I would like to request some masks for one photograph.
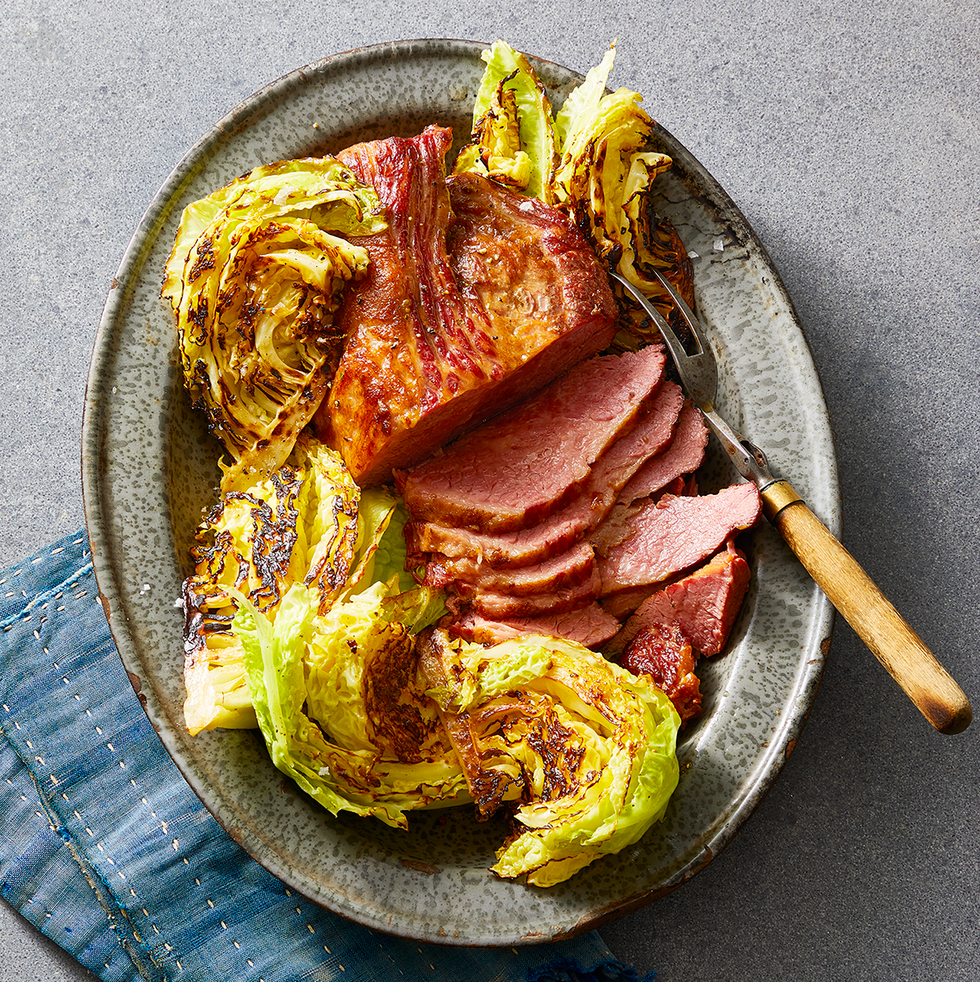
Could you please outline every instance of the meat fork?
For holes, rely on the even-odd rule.
[[[696,343],[697,351],[690,355],[664,318],[636,287],[616,272],[609,274],[637,301],[658,328],[673,359],[684,390],[692,400],[742,476],[758,485],[766,519],[778,530],[807,571],[837,609],[925,717],[939,732],[951,734],[963,731],[972,720],[972,706],[962,690],[853,557],[814,514],[786,479],[774,477],[762,450],[740,437],[716,411],[717,364],[701,324],[684,300],[662,274],[655,273],[681,313]]]

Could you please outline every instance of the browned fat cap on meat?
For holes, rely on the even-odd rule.
[[[642,603],[617,636],[610,649],[613,654],[622,651],[642,631],[654,625],[667,626],[676,624],[698,654],[705,656],[717,655],[725,647],[747,591],[751,575],[749,565],[744,555],[729,538],[724,548],[692,573],[656,592]]]
[[[577,365],[532,398],[465,435],[439,455],[406,472],[396,474],[397,485],[415,522],[430,520],[486,532],[503,532],[527,528],[545,519],[564,505],[587,480],[593,465],[622,432],[634,422],[644,400],[659,387],[663,377],[664,353],[660,346],[650,346],[637,352],[595,357]]]
[[[745,483],[730,486],[713,495],[683,496],[665,495],[657,500],[648,500],[638,507],[616,509],[594,535],[603,596],[657,584],[702,562],[717,551],[730,536],[755,525],[761,516],[761,498],[755,484]]]
[[[581,360],[608,346],[615,332],[617,309],[606,275],[580,230],[562,213],[477,177],[453,180],[461,215],[454,216],[444,162],[453,137],[449,129],[431,125],[418,137],[389,139],[356,145],[338,155],[360,179],[374,187],[386,209],[387,231],[355,240],[369,251],[368,275],[346,291],[338,323],[348,339],[328,396],[314,419],[319,436],[338,449],[356,481],[363,487],[388,480],[393,470],[422,461],[459,432],[517,402]],[[447,233],[452,229],[452,256],[447,245]]]
[[[695,673],[696,657],[690,641],[675,622],[668,621],[664,623],[654,622],[638,634],[625,653],[622,660],[623,666],[635,675],[647,675],[668,696],[684,723],[700,715],[702,710],[702,699],[700,691],[700,681]]]
[[[562,638],[580,643],[587,647],[594,648],[604,644],[615,636],[620,628],[620,622],[597,603],[593,602],[585,606],[567,612],[551,613],[535,617],[496,619],[486,617],[472,610],[466,612],[452,624],[452,633],[468,640],[486,644],[493,644],[520,636],[539,635]]]
[[[531,528],[501,533],[483,533],[435,522],[410,522],[406,529],[411,548],[418,554],[439,554],[436,558],[444,586],[454,579],[495,589],[490,581],[497,578],[496,570],[540,565],[570,549],[601,521],[613,506],[622,487],[645,461],[664,450],[671,442],[683,403],[682,390],[673,382],[664,381],[653,398],[647,400],[633,427],[619,437],[593,466],[588,479],[567,504]]]

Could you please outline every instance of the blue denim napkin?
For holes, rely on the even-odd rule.
[[[565,943],[510,949],[469,949],[428,945],[392,938],[348,922],[303,899],[258,865],[224,832],[187,785],[151,727],[128,683],[99,602],[85,534],[68,536],[0,575],[0,893],[30,921],[105,982],[141,979],[223,980],[437,980],[559,982],[638,980],[636,971],[616,960],[595,932]]]

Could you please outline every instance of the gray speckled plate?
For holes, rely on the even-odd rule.
[[[595,863],[567,883],[545,891],[499,881],[486,871],[505,832],[499,823],[476,824],[468,810],[420,815],[406,834],[369,819],[333,818],[280,778],[254,732],[213,732],[190,738],[182,723],[181,611],[175,609],[193,530],[215,495],[218,448],[182,394],[172,317],[157,295],[181,208],[260,163],[339,149],[360,138],[415,133],[427,122],[450,124],[464,138],[482,67],[479,43],[428,40],[378,46],[329,58],[288,75],[254,95],[217,124],[186,156],[151,204],[125,254],[99,326],[87,395],[83,443],[83,476],[87,518],[97,575],[118,649],[147,713],[187,780],[224,827],[262,864],[299,892],[340,914],[375,928],[421,940],[474,945],[513,945],[570,936],[659,897],[689,879],[723,847],[762,798],[792,748],[816,690],[832,625],[832,609],[769,527],[752,537],[753,584],[727,653],[703,664],[704,716],[680,742],[681,781],[665,819],[634,848]],[[694,254],[699,305],[716,338],[722,373],[721,408],[772,460],[836,532],[840,510],[834,449],[824,401],[807,345],[777,274],[745,220],[712,178],[667,132],[656,134],[676,164],[661,181],[661,207]],[[580,77],[552,64],[538,65],[558,104]],[[735,478],[717,456],[709,464],[704,483],[727,483]]]

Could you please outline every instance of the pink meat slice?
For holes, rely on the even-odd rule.
[[[748,589],[751,574],[749,565],[744,555],[729,538],[725,547],[694,572],[656,592],[641,604],[615,640],[614,648],[621,651],[641,631],[654,625],[667,626],[675,623],[701,656],[713,656],[723,651]]]
[[[501,569],[467,558],[448,560],[438,555],[431,557],[426,565],[425,580],[426,585],[446,588],[454,585],[461,595],[466,596],[473,590],[481,590],[518,596],[543,593],[547,591],[580,584],[591,576],[595,563],[594,551],[589,543],[580,542],[563,552],[542,562],[514,569]]]
[[[580,583],[569,586],[549,589],[543,593],[519,595],[468,588],[464,585],[456,590],[458,602],[486,617],[498,620],[505,619],[534,617],[565,612],[586,606],[597,599],[602,586],[598,570],[593,568],[589,577]]]
[[[576,496],[564,507],[531,528],[506,533],[482,533],[437,522],[410,522],[406,529],[411,549],[418,554],[438,553],[444,569],[458,570],[461,578],[467,579],[467,572],[476,563],[492,567],[509,569],[541,563],[569,549],[601,521],[612,507],[623,486],[644,462],[667,446],[674,434],[683,405],[682,391],[674,382],[664,381],[653,398],[649,400],[633,428],[619,438],[593,466],[589,478]]]
[[[755,484],[741,483],[725,488],[716,494],[693,496],[666,495],[656,501],[652,499],[616,518],[614,529],[599,529],[601,543],[597,545],[598,563],[603,596],[659,583],[703,561],[714,553],[733,533],[753,527],[761,516],[761,499]]]
[[[414,521],[434,521],[484,532],[515,531],[533,526],[563,506],[587,480],[595,462],[634,421],[645,398],[661,385],[665,358],[661,346],[649,346],[637,352],[596,357],[584,361],[526,401],[466,434],[446,449],[416,467],[396,473],[396,482]]]
[[[679,476],[693,473],[703,462],[709,434],[700,412],[691,404],[686,404],[681,412],[674,437],[669,446],[645,462],[637,471],[623,489],[619,497],[620,502],[628,504],[651,495],[665,487]]]
[[[604,644],[616,635],[620,627],[620,622],[609,614],[596,602],[571,611],[534,617],[496,620],[484,617],[474,611],[468,611],[454,623],[449,630],[454,635],[485,644],[491,644],[525,635],[542,635],[548,637],[558,637],[594,648]]]

